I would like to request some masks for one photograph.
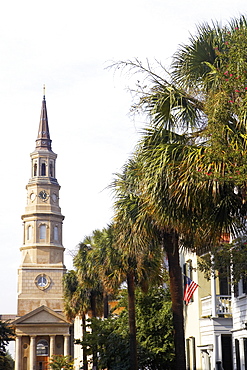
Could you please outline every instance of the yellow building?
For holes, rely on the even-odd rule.
[[[203,273],[198,269],[198,258],[195,253],[182,253],[180,257],[184,275],[188,277],[199,285],[188,305],[184,305],[185,346],[186,344],[186,370],[218,370],[218,369],[231,370],[235,369],[233,366],[233,334],[232,294],[230,280],[219,276],[215,277],[212,269],[212,275],[210,280],[206,280]]]
[[[57,155],[52,151],[47,114],[46,101],[44,95],[35,150],[31,154],[31,176],[26,187],[27,193],[27,202],[24,215],[22,217],[24,228],[23,245],[21,249],[21,263],[18,272],[18,298],[17,319],[13,322],[16,332],[16,347],[15,370],[47,370],[49,359],[53,354],[62,354],[67,355],[71,354],[70,325],[63,313],[63,292],[62,279],[66,269],[64,265],[64,248],[62,242],[62,235],[63,217],[59,204],[59,193],[60,187],[56,178],[56,161]]]

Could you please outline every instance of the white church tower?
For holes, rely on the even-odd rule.
[[[63,217],[59,204],[59,193],[60,187],[56,178],[56,160],[57,156],[52,150],[47,115],[46,100],[43,96],[40,120],[35,150],[31,154],[31,176],[27,185],[27,202],[24,215],[22,217],[24,228],[23,245],[21,249],[21,263],[18,273],[18,301],[17,318],[14,322],[16,330],[16,357],[15,370],[47,370],[50,357],[54,354],[70,355],[70,325],[63,314],[63,287],[62,280],[66,269],[64,265],[64,248],[62,242],[62,235]]]

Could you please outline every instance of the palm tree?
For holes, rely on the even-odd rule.
[[[101,317],[103,312],[104,290],[99,274],[97,266],[95,263],[94,253],[95,247],[94,242],[94,234],[98,231],[94,231],[92,236],[88,236],[84,238],[83,242],[79,244],[79,248],[77,253],[74,258],[73,262],[76,269],[76,274],[78,279],[78,283],[79,290],[84,297],[86,296],[86,302],[90,302],[85,308],[84,313],[94,318]],[[92,348],[93,362],[93,367],[97,370],[97,347]]]
[[[93,253],[94,249],[93,242],[93,237],[89,236],[84,238],[83,242],[79,244],[79,248],[77,253],[74,257],[73,262],[76,270],[72,270],[65,274],[64,279],[64,306],[65,313],[69,319],[73,319],[77,316],[81,317],[82,321],[83,335],[86,331],[86,315],[93,317],[102,316],[103,308],[103,287],[98,273],[97,266],[95,265]],[[85,345],[83,351],[83,363],[84,369],[88,369],[87,352]],[[93,347],[93,364],[97,369],[97,349]]]
[[[120,264],[122,273],[127,281],[128,297],[129,330],[130,356],[130,370],[138,370],[136,332],[135,307],[135,287],[140,286],[143,290],[147,290],[149,284],[151,285],[153,281],[161,281],[163,256],[162,250],[160,247],[160,240],[156,232],[155,225],[152,225],[152,219],[146,214],[146,218],[138,219],[139,212],[142,205],[140,196],[134,190],[134,183],[138,177],[129,176],[134,166],[134,162],[130,161],[126,166],[122,174],[118,174],[112,186],[115,193],[115,216],[114,214],[115,242],[116,246],[120,253],[119,258],[119,264],[116,271],[119,272]]]
[[[108,302],[109,298],[114,296],[123,280],[123,278],[120,269],[116,275],[116,270],[115,265],[119,263],[119,251],[117,251],[114,245],[114,228],[112,224],[101,230],[94,230],[92,234],[91,240],[93,248],[92,247],[91,257],[90,257],[93,262],[94,267],[97,271],[98,276],[103,288],[103,293],[104,307],[103,314],[104,318],[107,318],[109,314],[109,306]],[[115,274],[113,279],[113,273]]]
[[[127,282],[129,302],[128,306],[130,334],[130,350],[131,354],[130,365],[131,369],[137,370],[136,335],[135,318],[135,285],[141,286],[143,290],[147,289],[148,283],[152,283],[152,278],[156,282],[161,281],[162,259],[160,255],[160,251],[154,252],[155,245],[154,240],[148,239],[142,233],[142,239],[138,238],[131,238],[131,232],[134,236],[134,230],[131,229],[133,222],[130,220],[136,212],[134,209],[137,205],[136,201],[132,199],[126,204],[129,208],[121,209],[124,213],[129,212],[129,219],[125,218],[125,223],[121,222],[110,225],[102,230],[94,230],[91,236],[87,237],[80,243],[78,251],[74,258],[74,265],[77,271],[71,271],[64,277],[65,287],[65,311],[70,319],[79,314],[85,319],[85,314],[91,311],[93,317],[102,316],[102,296],[105,300],[104,309],[107,304],[108,295],[114,296],[122,282]],[[93,364],[97,366],[96,348],[93,355]],[[130,248],[134,245],[134,249],[131,249],[131,253],[127,252],[123,246]],[[125,230],[130,234],[123,233],[123,225]],[[135,240],[135,244],[132,244],[132,240]],[[86,363],[86,356],[83,361]]]
[[[181,47],[175,55],[172,65],[171,73],[162,78],[150,70],[149,65],[145,68],[138,60],[121,64],[145,73],[153,85],[148,91],[142,90],[140,99],[133,109],[142,109],[151,117],[151,122],[137,148],[136,154],[138,166],[135,171],[135,192],[142,200],[143,207],[139,215],[140,220],[144,214],[149,214],[157,228],[163,232],[164,246],[168,254],[175,332],[175,344],[177,368],[185,369],[181,280],[181,271],[178,261],[179,244],[178,236],[186,245],[190,244],[195,250],[201,242],[208,248],[220,242],[221,232],[230,232],[236,235],[243,224],[243,219],[246,214],[245,198],[246,190],[246,132],[247,44],[247,22],[243,16],[230,22],[228,26],[221,27],[217,24],[199,26],[197,35],[191,38],[189,44]]]
[[[152,213],[151,206],[145,197],[145,186],[143,180],[146,167],[144,171],[140,161],[131,160],[125,167],[124,175],[118,177],[118,179],[115,184],[117,188],[117,200],[115,205],[116,211],[115,219],[120,225],[120,238],[121,242],[120,247],[125,255],[126,253],[129,258],[136,258],[137,262],[137,270],[142,271],[146,271],[145,260],[144,256],[150,255],[150,260],[155,259],[158,266],[162,267],[162,261],[164,257],[162,253],[164,249],[168,257],[171,295],[172,300],[173,320],[175,334],[174,339],[175,343],[176,359],[177,365],[185,364],[184,348],[183,331],[183,322],[182,277],[179,262],[178,234],[175,228],[173,229],[168,225],[157,221]],[[130,288],[133,284],[132,280],[128,281]],[[151,274],[152,277],[157,279],[157,274]],[[133,201],[137,203],[133,207]]]
[[[79,248],[77,253],[74,257],[73,263],[76,269],[79,285],[82,288],[90,292],[89,296],[90,304],[90,315],[93,317],[101,316],[103,311],[102,307],[103,297],[103,287],[101,281],[99,277],[97,266],[95,265],[94,254],[94,249],[95,249],[93,236],[88,236],[84,238],[83,242],[79,244]]]
[[[68,319],[72,321],[77,315],[81,318],[82,324],[83,338],[85,337],[86,329],[86,315],[89,309],[91,308],[90,303],[90,291],[87,289],[83,289],[79,284],[77,275],[75,270],[70,270],[65,274],[63,279],[64,305],[64,311]],[[83,353],[83,369],[86,370],[88,369],[87,353],[86,346],[82,345]]]

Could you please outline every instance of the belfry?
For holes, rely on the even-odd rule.
[[[71,355],[70,324],[66,319],[63,313],[63,287],[62,280],[66,269],[64,265],[64,248],[62,242],[62,229],[64,217],[61,213],[61,209],[59,205],[59,193],[60,187],[56,178],[56,161],[57,155],[52,151],[45,96],[43,96],[40,120],[35,150],[31,154],[31,176],[26,187],[27,193],[27,201],[24,214],[22,216],[24,233],[21,251],[21,262],[18,272],[18,297],[17,318],[13,323],[16,333],[16,345],[15,370],[49,370],[49,359],[53,354],[64,355]]]

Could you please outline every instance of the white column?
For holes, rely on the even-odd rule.
[[[245,339],[241,338],[239,340],[240,357],[241,364],[243,367],[244,370],[246,364],[245,363],[244,348],[244,340]]]
[[[211,296],[212,312],[212,316],[213,318],[216,317],[216,290],[215,277],[214,264],[213,260],[214,256],[212,254],[211,256]]]
[[[70,348],[69,343],[70,345],[69,340],[70,336],[68,335],[64,335],[64,356],[66,356],[70,355]]]
[[[50,335],[50,355],[48,356],[53,357],[51,356],[55,354],[55,335]]]
[[[20,370],[21,368],[21,338],[20,336],[16,336],[15,343],[15,370]]]
[[[215,351],[215,364],[216,362],[217,361],[221,361],[222,364],[222,357],[221,340],[221,334],[215,334],[215,345],[214,349],[215,347],[214,353]]]
[[[35,370],[36,366],[36,345],[35,336],[31,336],[30,339],[30,370]]]

